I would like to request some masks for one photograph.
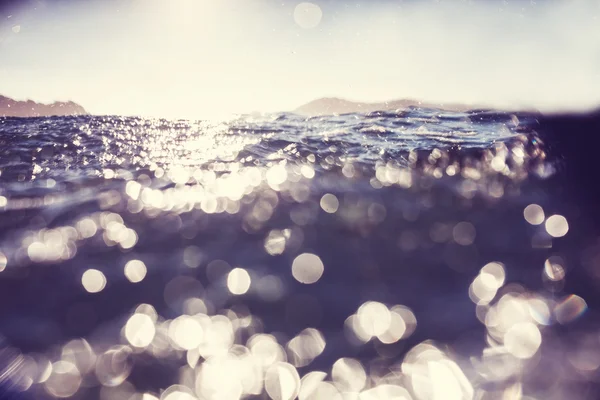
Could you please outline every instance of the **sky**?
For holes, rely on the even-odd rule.
[[[361,101],[380,101],[403,98],[515,108],[532,107],[545,111],[590,109],[600,105],[600,0],[428,0],[322,1],[221,0],[0,0],[0,94],[45,102],[71,99],[95,114],[141,115],[171,117],[200,117],[208,115],[260,111],[288,111],[319,97],[332,96]]]

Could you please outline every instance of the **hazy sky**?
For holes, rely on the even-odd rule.
[[[168,116],[203,116],[217,113],[288,110],[321,96],[335,96],[370,101],[409,97],[432,101],[479,103],[501,106],[533,106],[544,110],[590,108],[600,104],[600,0],[472,1],[451,0],[439,1],[328,1],[214,0],[15,0],[0,3],[0,93],[21,99],[30,98],[38,101],[75,100],[93,113]]]

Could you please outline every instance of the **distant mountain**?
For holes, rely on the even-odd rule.
[[[339,114],[358,112],[386,111],[395,110],[402,110],[412,106],[416,107],[440,109],[457,112],[470,110],[476,108],[484,108],[478,106],[472,105],[441,103],[429,103],[408,99],[394,100],[385,102],[373,103],[355,102],[338,98],[322,98],[310,102],[294,110],[295,113],[312,116],[316,115]]]
[[[0,95],[0,117],[26,117],[49,116],[83,115],[88,114],[83,107],[73,102],[56,102],[49,104],[36,103],[36,102],[30,100],[24,101],[19,101]]]

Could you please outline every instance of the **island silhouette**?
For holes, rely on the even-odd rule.
[[[492,107],[480,104],[472,104],[429,102],[412,99],[399,99],[381,102],[359,102],[336,97],[327,97],[314,100],[291,111],[297,114],[309,116],[356,113],[366,113],[378,111],[400,111],[411,107],[443,110],[454,112],[464,112],[472,110],[487,110],[508,111],[496,107]],[[19,101],[6,96],[0,95],[0,117],[34,117],[55,116],[90,115],[83,106],[71,101],[63,102],[57,101],[49,104],[39,103],[32,100]],[[516,108],[520,111],[537,112],[537,110],[530,108]]]
[[[490,108],[480,105],[470,105],[454,103],[443,103],[427,102],[411,99],[399,99],[382,102],[357,102],[335,97],[327,97],[314,100],[299,107],[292,111],[298,114],[310,116],[353,113],[365,113],[377,111],[388,111],[403,110],[410,107],[414,107],[444,110],[458,112],[462,112],[475,109]]]
[[[55,102],[48,104],[38,103],[31,100],[21,101],[15,100],[6,96],[0,95],[0,117],[30,117],[53,116],[84,115],[88,114],[86,110],[80,105],[71,101],[63,102]]]

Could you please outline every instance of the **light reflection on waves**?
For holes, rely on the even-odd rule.
[[[549,199],[527,190],[551,172],[539,140],[512,131],[506,124],[517,124],[508,116],[482,116],[489,125],[476,126],[478,134],[450,135],[456,129],[473,132],[466,115],[449,119],[420,114],[401,116],[412,131],[398,133],[390,115],[344,116],[306,120],[291,116],[216,124],[101,118],[34,120],[29,130],[36,138],[36,165],[29,176],[14,159],[3,165],[2,179],[9,181],[0,194],[6,225],[0,241],[0,268],[4,310],[2,322],[8,340],[2,349],[3,384],[38,398],[162,399],[235,399],[254,395],[277,399],[424,399],[529,398],[560,398],[573,382],[585,380],[600,367],[600,354],[585,351],[596,347],[597,337],[565,349],[567,360],[553,354],[557,327],[576,323],[588,306],[583,298],[558,289],[568,275],[567,258],[551,252],[551,246],[569,238],[571,225]],[[447,149],[438,138],[450,136],[473,150]],[[64,151],[44,150],[51,140],[69,138]],[[23,323],[12,311],[11,300],[31,318]],[[534,279],[517,279],[520,268],[537,271]],[[466,330],[468,347],[464,352],[456,342]],[[536,267],[536,245],[548,258]],[[536,373],[542,364],[554,368],[546,377]],[[56,305],[48,318],[43,303]],[[41,304],[19,306],[24,299]],[[511,264],[501,258],[511,254]]]
[[[335,117],[316,117],[307,119],[293,114],[284,114],[260,117],[242,117],[222,122],[200,121],[176,121],[115,117],[89,117],[33,118],[28,119],[6,118],[0,120],[0,143],[7,144],[0,149],[2,174],[0,178],[6,182],[57,177],[59,181],[101,175],[105,168],[118,169],[169,167],[174,165],[196,167],[211,165],[217,171],[230,168],[229,163],[249,165],[262,165],[281,160],[294,161],[312,154],[318,158],[318,162],[329,157],[349,162],[365,162],[371,164],[385,156],[397,158],[400,153],[416,149],[431,149],[448,143],[464,147],[484,147],[493,142],[509,139],[532,123],[533,116],[524,115],[520,118],[509,114],[495,113],[493,117],[481,118],[484,113],[460,114],[460,118],[447,119],[439,111],[417,109],[396,114],[385,113],[352,114]]]

